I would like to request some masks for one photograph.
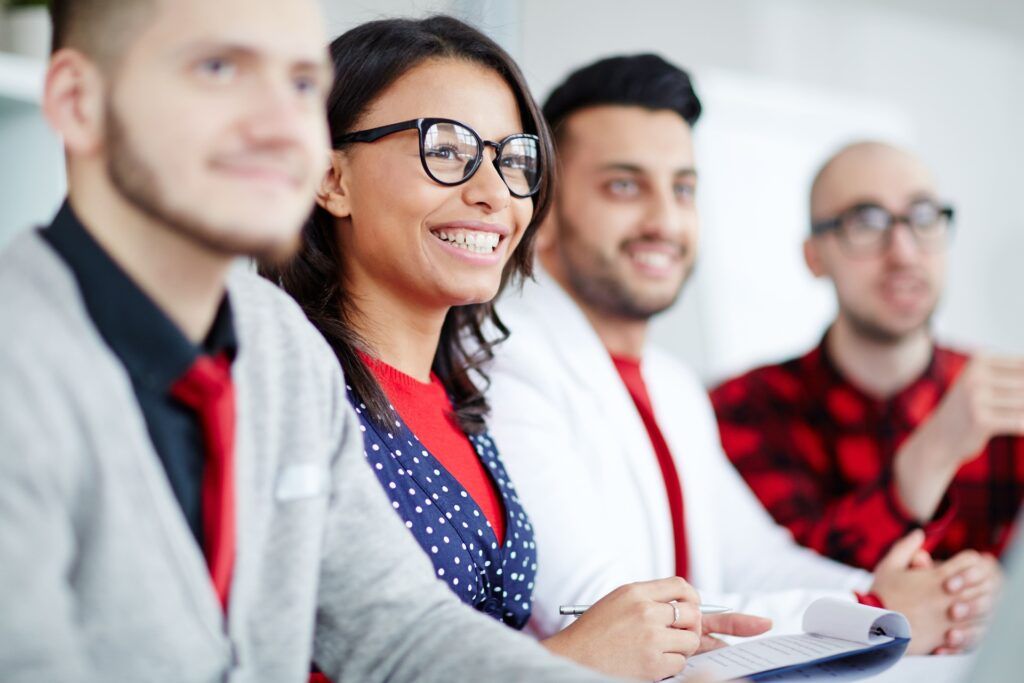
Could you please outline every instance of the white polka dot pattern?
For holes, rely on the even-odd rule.
[[[348,387],[348,397],[360,420],[364,439],[365,454],[376,476],[392,502],[392,506],[432,561],[437,575],[467,604],[515,628],[521,629],[529,619],[537,565],[535,540],[532,526],[509,479],[492,440],[487,434],[468,437],[501,495],[506,515],[506,539],[500,548],[491,525],[458,481],[425,448],[395,412],[379,420],[387,428],[381,428],[368,418],[366,409]]]

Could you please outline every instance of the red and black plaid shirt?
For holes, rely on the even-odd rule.
[[[1024,493],[1024,439],[998,437],[958,471],[933,519],[921,525],[907,512],[898,498],[892,471],[893,457],[905,439],[929,416],[968,360],[965,355],[937,346],[923,375],[888,401],[871,398],[845,379],[828,357],[823,343],[804,357],[756,369],[713,390],[711,397],[717,414],[724,450],[773,517],[791,530],[798,542],[844,563],[872,569],[894,541],[920,525],[927,533],[927,546],[936,558],[946,558],[967,547],[998,554],[1004,547]]]

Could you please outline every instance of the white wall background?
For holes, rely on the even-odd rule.
[[[704,237],[701,269],[680,307],[658,324],[656,338],[695,363],[709,381],[740,370],[750,363],[801,351],[821,331],[822,307],[804,304],[809,284],[791,271],[803,272],[791,220],[803,231],[806,219],[792,210],[803,205],[813,167],[830,147],[859,130],[908,141],[936,171],[945,194],[957,205],[959,216],[947,295],[936,324],[942,337],[959,343],[1024,353],[1024,269],[1016,265],[1024,251],[1024,202],[1020,202],[1024,132],[1019,122],[1024,108],[1024,3],[974,2],[840,2],[836,0],[744,0],[588,3],[584,13],[579,3],[553,0],[522,0],[522,61],[541,96],[570,69],[605,53],[655,50],[693,71],[709,103],[707,117],[697,125],[698,157],[705,167],[700,190]],[[745,125],[736,119],[756,113],[756,103],[720,92],[716,78],[724,70],[769,104],[761,122],[752,116],[747,133],[760,138],[777,121],[779,136],[773,149],[751,144],[745,153],[730,136],[740,134]],[[744,281],[728,281],[724,264],[736,258],[755,266],[760,250],[778,256],[767,234],[788,242],[789,257],[765,258]],[[737,225],[729,203],[756,201],[763,219]],[[786,290],[791,297],[766,299],[764,287],[773,293]],[[786,102],[800,106],[786,126]],[[806,125],[802,146],[793,124]],[[773,156],[781,171],[770,175]]]
[[[38,104],[44,68],[42,61],[0,53],[0,248],[13,234],[28,227],[46,223],[55,212],[65,192],[62,149],[57,138],[43,121]]]

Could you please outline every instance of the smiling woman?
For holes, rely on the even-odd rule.
[[[536,559],[532,530],[485,429],[487,405],[478,383],[485,380],[479,368],[506,332],[490,304],[506,281],[530,273],[534,232],[547,211],[553,178],[546,164],[552,158],[550,134],[516,66],[499,47],[476,30],[450,17],[436,17],[421,21],[391,20],[368,23],[343,35],[330,46],[337,76],[328,103],[333,152],[297,257],[283,266],[262,265],[262,272],[289,291],[328,340],[345,370],[352,404],[361,418],[368,458],[398,514],[434,562],[437,574],[464,601],[517,629],[529,618]]]
[[[507,334],[491,303],[508,281],[531,274],[534,234],[547,213],[554,181],[551,136],[515,62],[489,38],[455,19],[441,16],[422,20],[384,20],[363,25],[341,36],[330,46],[337,76],[327,104],[333,149],[298,256],[290,264],[261,266],[262,272],[294,296],[331,345],[346,373],[350,402],[361,421],[366,457],[393,507],[433,563],[436,574],[463,602],[519,630],[530,618],[538,558],[533,529],[486,428],[488,405],[481,387],[488,381],[481,368]],[[642,665],[672,654],[675,673],[700,640],[696,593],[684,580],[672,578],[617,591],[592,607],[578,622],[545,643],[553,651],[585,663],[587,651],[615,651],[616,674],[653,678]]]
[[[387,413],[388,401],[358,351],[389,360],[423,381],[433,369],[451,398],[460,428],[470,434],[482,432],[487,405],[471,374],[489,358],[492,340],[484,335],[485,322],[501,334],[506,333],[490,303],[500,287],[511,278],[530,274],[533,235],[547,211],[553,180],[552,169],[542,165],[553,156],[549,133],[516,65],[497,45],[475,30],[451,18],[437,17],[421,21],[391,20],[367,23],[341,36],[330,46],[337,77],[327,105],[334,153],[297,260],[282,267],[264,267],[264,272],[292,294],[332,345],[353,388],[375,417]],[[504,167],[522,165],[519,140],[528,140],[534,170],[529,186],[513,195],[503,179],[511,174]],[[399,339],[377,321],[415,321],[430,319],[430,333],[399,350]],[[466,178],[431,171],[439,161],[454,167],[459,156]],[[501,140],[504,146],[495,151],[483,138]],[[451,113],[450,121],[422,118]],[[414,322],[409,329],[425,329]]]

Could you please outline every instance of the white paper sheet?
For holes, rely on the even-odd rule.
[[[804,612],[803,629],[806,633],[815,633],[869,645],[890,640],[894,637],[910,638],[909,624],[901,614],[864,605],[840,600],[835,598],[822,598],[813,602]],[[883,631],[885,636],[875,635],[877,630]]]
[[[674,680],[685,681],[698,670],[704,672],[715,680],[728,680],[850,652],[854,652],[865,647],[863,643],[812,634],[795,634],[767,638],[739,644],[691,657],[682,673]]]
[[[794,666],[854,652],[909,636],[909,625],[901,614],[862,605],[824,597],[810,605],[804,615],[804,627],[807,633],[755,639],[699,655],[690,658],[685,669],[673,681],[686,681],[699,671],[715,680],[729,680],[767,671]]]

